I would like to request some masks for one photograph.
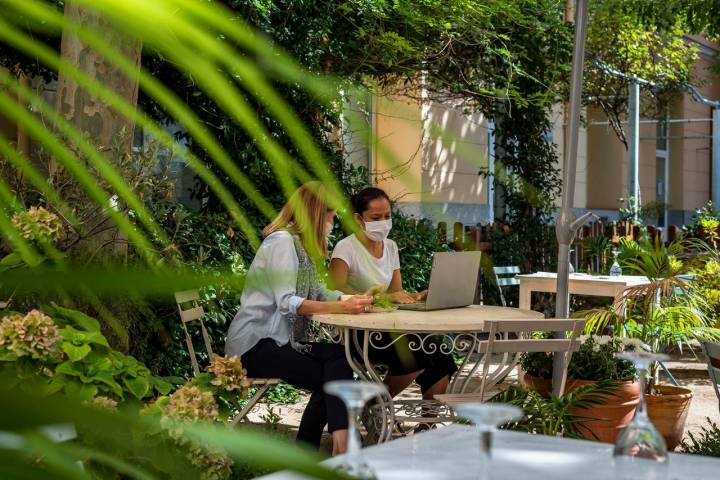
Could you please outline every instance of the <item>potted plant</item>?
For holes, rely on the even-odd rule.
[[[568,369],[568,379],[564,393],[572,392],[581,387],[603,381],[613,381],[613,393],[604,395],[605,402],[577,409],[572,413],[587,420],[576,428],[579,434],[585,438],[613,443],[620,431],[632,420],[639,396],[639,387],[635,379],[635,368],[630,362],[614,358],[617,352],[640,349],[642,345],[639,341],[631,339],[589,335],[580,337],[581,343],[579,350],[573,354]],[[522,384],[548,397],[551,390],[552,364],[552,355],[544,353],[526,353],[521,355],[520,364],[525,373],[521,379]]]
[[[650,283],[629,288],[613,307],[588,312],[586,328],[588,332],[599,333],[609,331],[616,336],[632,339],[643,343],[651,353],[662,353],[672,346],[679,349],[688,347],[692,340],[720,339],[720,329],[711,327],[705,314],[704,299],[698,293],[696,286],[678,275],[685,269],[684,259],[688,259],[686,242],[681,240],[671,243],[667,249],[658,239],[653,243],[647,242],[641,245],[634,257],[626,260],[624,267],[631,272],[646,276]],[[687,388],[659,383],[659,364],[655,363],[649,369],[645,392],[649,417],[664,437],[670,449],[678,445],[683,436],[684,428],[693,392]]]

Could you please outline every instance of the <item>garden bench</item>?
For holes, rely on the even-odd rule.
[[[209,359],[211,359],[213,354],[212,347],[208,333],[203,321],[203,317],[205,314],[203,307],[199,304],[199,292],[196,290],[186,290],[188,291],[175,292],[174,297],[178,307],[179,314],[184,332],[188,352],[190,356],[194,375],[198,375],[200,370],[192,338],[186,325],[191,322],[197,322],[200,328],[203,340]],[[268,391],[271,386],[279,384],[282,380],[274,378],[247,378],[251,386],[258,389],[242,408],[237,404],[238,413],[232,418],[231,423],[234,425],[246,418],[248,414],[252,409]]]

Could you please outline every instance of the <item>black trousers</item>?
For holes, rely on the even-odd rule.
[[[422,372],[415,380],[423,393],[442,379],[446,377],[450,378],[458,370],[451,354],[441,353],[440,342],[435,339],[430,339],[427,343],[432,353],[426,353],[422,351],[411,351],[406,338],[401,338],[387,348],[379,349],[369,345],[368,354],[372,363],[388,366],[388,375],[403,375],[412,373],[422,370]],[[395,335],[391,333],[383,333],[380,339],[373,339],[378,345],[388,345],[395,339]],[[358,341],[363,344],[365,332],[358,331]],[[362,358],[362,353],[353,348],[354,356],[358,359]]]
[[[242,356],[241,360],[250,377],[279,378],[296,387],[313,391],[303,414],[297,436],[298,440],[319,447],[323,429],[327,423],[329,432],[347,428],[348,423],[346,406],[339,398],[325,394],[322,387],[325,383],[335,380],[352,380],[353,373],[346,360],[344,349],[340,344],[309,343],[310,350],[303,353],[298,352],[289,345],[278,346],[273,339],[263,339]]]

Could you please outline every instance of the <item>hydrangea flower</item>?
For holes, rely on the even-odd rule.
[[[21,233],[26,240],[32,241],[37,240],[41,237],[50,241],[58,241],[64,234],[62,223],[58,216],[42,207],[31,207],[28,211],[15,214],[12,219],[13,224]]]
[[[174,420],[187,420],[191,421],[204,420],[212,421],[217,419],[218,415],[218,406],[212,393],[201,389],[200,387],[186,384],[173,393],[169,401],[163,408],[164,415]]]
[[[118,402],[108,397],[100,395],[92,399],[92,401],[88,402],[89,405],[104,409],[111,410],[117,410]]]
[[[5,317],[0,320],[0,350],[7,350],[12,352],[18,357],[28,356],[33,359],[42,360],[58,358],[62,355],[60,348],[60,338],[57,326],[51,318],[37,310],[32,310],[24,316],[20,314],[13,315]]]
[[[204,390],[197,386],[186,384],[177,390],[170,398],[169,402],[162,407],[161,426],[167,430],[169,435],[180,445],[188,447],[187,459],[201,471],[201,479],[206,480],[223,480],[229,478],[233,461],[221,450],[204,445],[188,442],[183,436],[182,422],[211,421],[216,421],[219,415],[218,406],[212,393]]]
[[[200,476],[201,480],[224,480],[230,477],[232,473],[233,460],[222,451],[205,446],[192,445],[187,456],[187,457],[194,466],[198,467],[201,473]]]
[[[213,358],[206,370],[215,377],[211,380],[211,384],[229,392],[237,392],[238,396],[243,396],[246,392],[250,385],[246,371],[242,366],[240,359],[236,356],[226,357],[213,354]]]

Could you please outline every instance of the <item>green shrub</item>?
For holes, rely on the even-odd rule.
[[[112,349],[100,331],[100,324],[97,320],[77,311],[53,305],[43,308],[44,313],[34,310],[26,314],[6,312],[0,320],[0,368],[4,381],[9,385],[38,389],[48,395],[60,393],[75,401],[84,402],[98,401],[107,404],[114,404],[130,400],[137,401],[168,393],[172,388],[171,384],[151,374],[150,370],[135,358]]]
[[[696,277],[695,282],[699,294],[704,298],[705,304],[705,312],[708,316],[713,324],[717,326],[720,325],[720,262],[710,259],[700,268],[695,270]]]
[[[637,373],[631,362],[615,358],[616,353],[628,350],[636,350],[641,348],[641,343],[633,339],[605,336],[580,336],[581,345],[578,351],[573,354],[568,369],[568,378],[593,381],[608,380],[616,381],[633,379]],[[520,355],[520,366],[530,375],[547,379],[552,378],[553,362],[553,355],[549,353],[533,352]]]
[[[707,425],[701,427],[701,431],[696,434],[688,431],[688,437],[682,441],[681,446],[682,452],[690,454],[716,457],[720,457],[720,427],[708,417],[707,420]]]
[[[393,228],[390,236],[398,245],[403,283],[404,288],[409,291],[419,291],[428,288],[432,263],[432,256],[434,252],[449,251],[448,246],[439,242],[436,228],[430,220],[424,219],[417,220],[413,217],[397,211],[393,214]]]

